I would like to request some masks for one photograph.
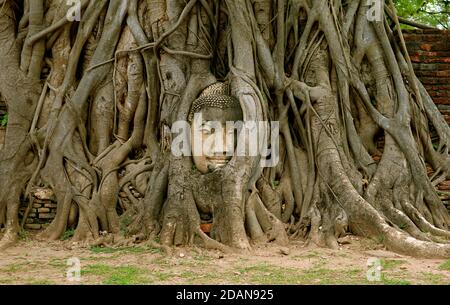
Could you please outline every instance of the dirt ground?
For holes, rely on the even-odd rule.
[[[102,247],[82,247],[70,241],[59,241],[48,243],[38,242],[33,237],[27,236],[22,238],[18,245],[5,251],[0,258],[0,284],[117,284],[121,285],[136,284],[376,284],[441,284],[446,285],[450,284],[450,260],[418,259],[400,255],[384,250],[382,246],[374,241],[349,235],[339,250],[325,249],[306,245],[302,242],[294,242],[287,248],[271,245],[264,246],[247,253],[224,254],[217,251],[209,251],[199,248],[178,248],[171,255],[167,255],[157,248],[142,246],[115,249]],[[77,278],[78,262],[80,273],[79,281],[70,281]]]

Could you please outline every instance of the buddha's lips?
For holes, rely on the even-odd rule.
[[[218,156],[214,157],[207,157],[207,160],[211,162],[218,163],[224,163],[224,164],[229,162],[230,161],[232,157],[230,155],[229,157],[227,156],[216,157]]]

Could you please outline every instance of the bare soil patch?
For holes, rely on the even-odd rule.
[[[37,241],[32,237],[26,237],[14,247],[7,250],[0,260],[0,284],[7,284],[184,284],[445,284],[450,284],[450,261],[434,259],[419,259],[399,255],[385,250],[382,245],[374,241],[353,236],[348,236],[344,245],[338,250],[333,250],[309,246],[301,242],[293,242],[287,249],[272,244],[255,248],[252,252],[227,254],[196,248],[179,248],[169,255],[156,248],[146,246],[121,248],[82,247],[69,241],[60,241],[45,243]],[[68,262],[69,258],[78,258],[81,263],[81,282],[70,282],[67,278]],[[368,262],[370,258],[379,258],[382,266],[380,281],[368,281],[367,274],[369,269]]]

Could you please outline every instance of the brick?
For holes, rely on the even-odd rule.
[[[420,36],[422,40],[422,41],[429,42],[437,42],[442,40],[443,36],[442,34],[436,33],[427,33],[425,34]]]
[[[414,29],[411,31],[419,32],[417,33],[430,34],[437,34],[446,35],[450,35],[450,31],[448,30],[432,29],[428,29],[418,30]]]
[[[445,112],[450,112],[450,105],[437,105],[437,107],[440,111],[444,113]]]
[[[426,85],[425,88],[428,91],[437,91],[439,90],[450,91],[450,85],[435,85],[437,86],[431,85]]]
[[[431,51],[432,47],[432,45],[430,44],[422,44],[420,47],[421,50],[428,51],[428,52]]]
[[[56,208],[57,206],[57,204],[55,203],[46,203],[45,202],[44,207],[51,208]]]
[[[448,78],[429,77],[421,77],[420,79],[424,85],[445,85],[450,84],[450,79]]]
[[[407,35],[416,34],[422,34],[423,32],[423,30],[421,29],[406,29],[402,31],[403,34],[406,38]]]
[[[38,211],[40,213],[49,213],[50,211],[50,209],[48,208],[39,208]]]
[[[419,71],[415,71],[415,74],[420,77],[429,77],[442,78],[446,78],[450,77],[450,70],[433,71],[429,71],[417,70]]]
[[[431,56],[440,57],[450,57],[450,51],[448,50],[444,50],[445,49],[441,50],[437,50],[430,52],[421,52],[422,54],[420,55],[426,56],[433,57]]]
[[[410,58],[411,62],[414,63],[420,63],[421,61],[420,56],[418,55],[411,55]]]
[[[415,71],[437,71],[450,70],[450,64],[442,63],[413,63],[413,67]]]
[[[33,203],[33,208],[40,208],[43,206],[41,204],[37,203]]]
[[[434,98],[433,100],[435,104],[439,104],[450,105],[450,98],[446,97],[442,98]]]
[[[435,97],[446,97],[450,98],[450,91],[434,91]]]
[[[450,58],[445,57],[437,58],[428,58],[424,57],[423,60],[421,56],[421,62],[428,63],[450,63]]]
[[[431,43],[427,42],[420,38],[417,38],[417,39],[406,41],[406,45],[409,52],[416,52],[421,50],[424,51],[424,50],[429,52],[433,51],[449,51],[448,46],[448,42],[447,42],[441,38],[440,40]]]
[[[41,224],[25,224],[24,228],[25,227],[27,229],[36,230],[40,230],[42,228]]]
[[[42,214],[39,214],[39,218],[42,219],[51,219],[55,218],[56,214],[52,213],[46,213]]]

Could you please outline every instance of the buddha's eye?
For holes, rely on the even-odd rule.
[[[203,126],[201,130],[202,133],[206,135],[209,135],[213,133],[214,132],[214,128],[212,128],[208,126]]]
[[[201,129],[202,133],[206,135],[210,135],[216,133],[216,132],[218,129],[213,126],[211,125],[213,124],[207,124],[203,125]]]

